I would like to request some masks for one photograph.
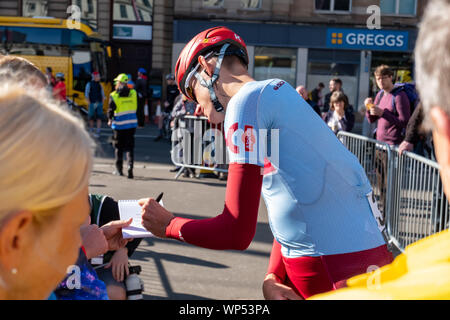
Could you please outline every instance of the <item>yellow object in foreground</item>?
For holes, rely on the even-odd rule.
[[[442,299],[450,299],[450,231],[446,230],[421,240],[407,247],[404,253],[398,256],[392,263],[372,272],[356,276],[347,281],[348,287],[340,290],[313,296],[311,299],[331,300],[350,299]]]

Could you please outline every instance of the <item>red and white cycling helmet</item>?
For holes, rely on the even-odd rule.
[[[248,55],[245,43],[240,36],[226,27],[221,26],[208,29],[198,34],[184,47],[177,61],[175,69],[175,79],[178,85],[180,91],[190,99],[196,102],[196,98],[190,85],[191,80],[194,76],[199,80],[201,84],[209,89],[212,101],[217,111],[222,111],[223,109],[217,99],[213,89],[213,84],[218,78],[222,61],[225,55],[236,55],[248,66]],[[207,81],[202,78],[197,71],[199,66],[197,58],[201,55],[208,57],[214,54],[218,56],[218,60],[216,64],[216,68],[211,80]]]

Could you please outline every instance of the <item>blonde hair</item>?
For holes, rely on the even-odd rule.
[[[44,90],[38,90],[21,86],[16,83],[6,83],[0,86],[0,223],[8,214],[22,210],[29,210],[35,212],[44,212],[61,207],[74,198],[87,185],[92,165],[92,150],[93,142],[84,128],[82,121],[60,106],[46,95]]]
[[[433,0],[428,3],[421,22],[415,50],[415,66],[417,82],[417,87],[419,91],[427,122],[427,127],[431,128],[431,124],[428,118],[428,111],[434,106],[438,106],[450,116],[450,0]]]

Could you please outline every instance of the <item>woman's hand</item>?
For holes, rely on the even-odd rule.
[[[266,276],[263,283],[263,295],[266,300],[303,300],[303,298],[295,293],[293,289],[281,283],[275,274],[271,273]]]
[[[102,226],[101,228],[108,243],[108,249],[112,251],[117,250],[124,247],[128,243],[134,239],[124,239],[122,235],[122,228],[127,227],[131,224],[132,220],[131,217],[128,221],[120,220],[112,221]]]
[[[118,249],[114,254],[111,260],[105,267],[106,268],[112,268],[112,274],[114,279],[119,282],[123,282],[129,274],[128,261],[128,250],[125,246],[124,248]]]
[[[85,225],[80,228],[80,230],[82,241],[82,245],[84,246],[87,258],[90,259],[97,256],[105,253],[108,249],[108,243],[106,238],[101,228],[94,224],[90,225]]]

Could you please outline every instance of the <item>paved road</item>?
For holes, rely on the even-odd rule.
[[[218,251],[200,248],[174,240],[150,238],[143,241],[131,259],[133,265],[138,264],[142,266],[141,278],[145,281],[145,299],[263,299],[261,288],[263,279],[267,268],[273,238],[268,224],[266,207],[261,199],[256,235],[250,247],[244,251]],[[169,155],[170,145],[168,141],[153,142],[156,132],[156,127],[138,129],[136,134],[135,179],[131,180],[124,177],[118,177],[111,174],[114,169],[113,149],[108,142],[111,130],[103,128],[98,144],[93,172],[90,182],[90,192],[110,195],[117,200],[122,199],[137,199],[156,195],[163,191],[165,207],[177,216],[196,218],[212,217],[222,212],[224,202],[226,182],[213,178],[198,179],[181,177],[174,181],[175,174],[168,172],[172,167]]]

